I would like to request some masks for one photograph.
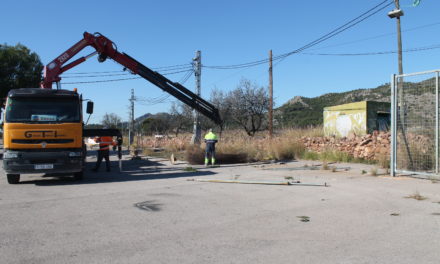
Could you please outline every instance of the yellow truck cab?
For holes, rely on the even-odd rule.
[[[76,179],[82,179],[85,154],[83,139],[82,98],[76,91],[36,88],[24,88],[20,89],[14,89],[9,92],[7,97],[4,114],[3,133],[4,150],[3,165],[9,184],[15,184],[19,182],[21,174],[35,173],[58,174],[73,174]]]

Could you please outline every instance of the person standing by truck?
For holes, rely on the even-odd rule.
[[[205,161],[204,159],[205,166],[208,166],[209,162],[210,160],[213,167],[215,164],[215,145],[218,141],[217,135],[215,135],[212,130],[213,129],[209,129],[207,134],[206,134],[204,138],[206,144],[205,157]]]
[[[112,137],[108,136],[101,136],[103,137],[99,137],[95,138],[95,142],[99,143],[99,147],[96,165],[94,169],[91,169],[95,172],[96,172],[98,171],[100,166],[103,159],[105,159],[106,163],[106,169],[108,173],[110,170],[110,161],[109,159],[110,145],[115,145],[115,142],[114,142]]]

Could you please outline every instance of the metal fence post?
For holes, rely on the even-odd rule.
[[[436,88],[435,86],[436,94],[436,105],[435,103],[436,108],[435,113],[436,111],[436,116],[435,139],[435,152],[436,150],[435,157],[436,160],[435,165],[435,173],[438,174],[439,172],[439,73],[437,70],[436,74],[436,78],[435,82]]]
[[[397,111],[396,110],[396,97],[395,86],[396,76],[394,73],[391,78],[391,131],[391,139],[390,160],[390,167],[391,177],[395,177],[396,151],[396,139],[395,135],[397,130],[396,129],[396,124],[397,124],[396,120],[397,114],[396,116]]]

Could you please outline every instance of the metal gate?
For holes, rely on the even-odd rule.
[[[394,176],[398,173],[410,174],[418,177],[434,179],[440,179],[439,168],[439,70],[434,71],[422,72],[409,74],[393,75],[391,85],[392,128],[391,139],[391,175]]]

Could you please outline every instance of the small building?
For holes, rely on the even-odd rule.
[[[332,136],[343,137],[347,136],[351,133],[358,135],[363,135],[371,133],[375,130],[385,131],[389,130],[390,124],[390,112],[391,104],[386,102],[366,101],[358,102],[328,107],[325,107],[323,112],[324,128],[324,134],[327,136]]]

